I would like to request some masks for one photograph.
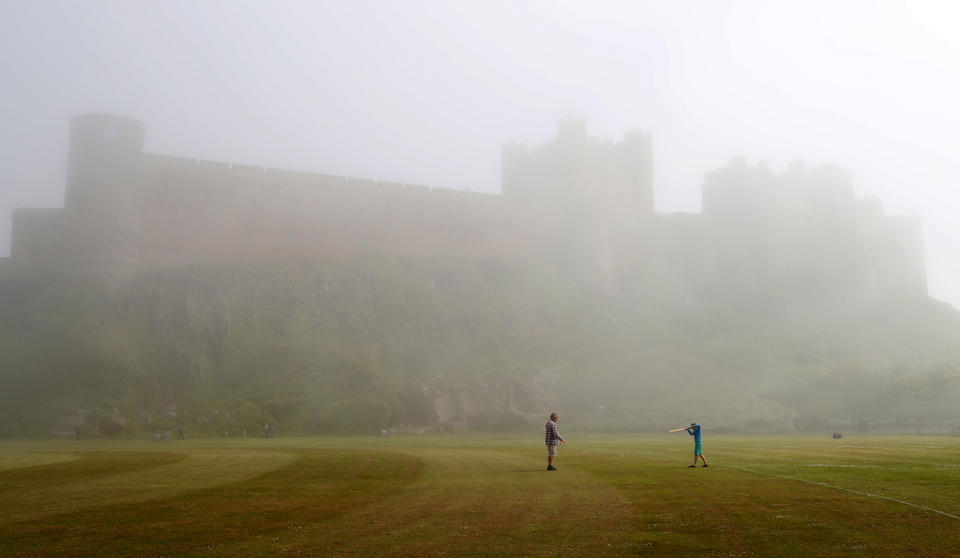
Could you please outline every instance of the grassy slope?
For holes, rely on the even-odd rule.
[[[689,385],[701,392],[697,418],[729,430],[763,427],[769,432],[784,429],[793,409],[799,410],[805,428],[845,428],[862,415],[897,426],[953,425],[960,400],[960,319],[956,312],[923,300],[864,306],[784,304],[730,308],[719,303],[692,307],[664,297],[654,286],[639,283],[610,298],[601,297],[559,270],[545,266],[444,260],[361,259],[334,264],[206,266],[146,274],[110,294],[79,285],[6,286],[0,297],[0,436],[38,435],[57,430],[72,434],[70,418],[79,408],[87,412],[83,435],[95,434],[101,418],[118,410],[134,434],[185,426],[214,432],[271,422],[286,432],[372,432],[396,424],[430,425],[436,421],[432,397],[455,387],[487,399],[487,414],[503,416],[502,388],[510,383],[549,385],[550,402],[518,397],[519,411],[542,414],[544,405],[580,414],[586,422],[604,404],[607,416],[593,427],[606,430],[657,429],[684,419]],[[169,405],[176,405],[178,416],[168,415]]]
[[[960,441],[951,438],[870,436],[833,440],[809,437],[707,437],[706,450],[712,468],[687,470],[691,441],[682,434],[655,437],[573,436],[558,458],[559,472],[545,473],[543,451],[534,437],[335,438],[175,442],[170,444],[104,443],[37,443],[0,446],[0,492],[7,504],[0,513],[0,555],[146,556],[212,554],[235,556],[316,555],[521,555],[798,556],[950,556],[960,554],[960,520],[890,501],[742,470],[793,477],[904,500],[960,516]]]

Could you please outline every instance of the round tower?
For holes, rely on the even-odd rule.
[[[130,170],[142,152],[146,126],[141,122],[123,116],[104,114],[85,114],[73,118],[71,122],[69,160],[65,206],[69,209],[79,209],[91,202],[99,204],[101,195],[111,193],[100,191],[113,183],[112,177]]]
[[[68,227],[68,254],[82,266],[97,268],[115,263],[129,263],[135,258],[140,212],[140,201],[139,181],[145,126],[142,122],[121,116],[105,114],[88,114],[75,117],[71,122],[71,138],[65,198]]]

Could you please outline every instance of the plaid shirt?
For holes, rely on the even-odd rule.
[[[559,434],[557,425],[552,419],[545,424],[545,441],[547,446],[558,445],[563,439]]]

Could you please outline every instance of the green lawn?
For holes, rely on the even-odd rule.
[[[151,443],[117,441],[0,443],[0,556],[172,556],[195,555],[250,556],[304,555],[525,556],[960,556],[960,439],[941,437],[849,436],[840,440],[807,436],[752,437],[706,436],[704,451],[712,467],[688,470],[693,442],[685,433],[657,436],[570,435],[557,460],[558,472],[546,472],[542,435],[536,431],[527,436],[463,435],[386,438],[310,438],[182,441]]]

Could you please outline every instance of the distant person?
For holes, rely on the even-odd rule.
[[[694,436],[694,440],[695,444],[694,449],[694,455],[693,464],[689,465],[688,468],[696,468],[698,458],[703,461],[703,467],[709,467],[702,453],[702,427],[694,421],[686,430],[690,435]]]
[[[565,443],[565,441],[558,431],[557,423],[558,417],[558,413],[551,413],[550,419],[545,426],[545,441],[548,453],[548,471],[553,471],[557,470],[553,465],[553,459],[557,456],[558,446],[561,443]]]
[[[79,441],[81,433],[80,428],[79,426],[75,426],[75,441]]]
[[[184,430],[182,426],[178,428],[178,439],[184,439]]]

